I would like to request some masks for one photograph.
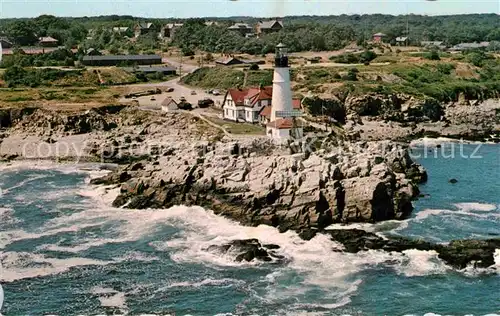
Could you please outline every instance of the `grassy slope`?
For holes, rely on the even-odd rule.
[[[357,80],[348,80],[347,75],[352,66],[327,67],[319,65],[312,67],[300,67],[292,69],[292,79],[295,92],[304,93],[310,91],[320,94],[335,94],[348,91],[354,94],[363,94],[369,92],[374,92],[386,94],[403,93],[419,97],[432,97],[442,101],[456,100],[461,92],[471,99],[482,97],[494,97],[500,95],[500,84],[497,77],[500,70],[500,59],[490,60],[482,68],[472,65],[461,55],[456,56],[446,55],[439,61],[432,61],[415,54],[388,54],[377,58],[372,65],[363,65],[357,66]],[[185,77],[184,82],[189,85],[207,88],[218,88],[225,89],[242,85],[245,72],[240,69],[218,67],[202,69]],[[258,71],[248,71],[247,86],[255,86],[262,82],[267,85],[272,83],[272,75],[270,70],[260,70]],[[488,77],[483,75],[489,71],[494,74]],[[376,64],[383,61],[387,64]]]

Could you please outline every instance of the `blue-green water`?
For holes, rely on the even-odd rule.
[[[132,210],[114,209],[108,206],[114,192],[86,185],[88,174],[73,167],[34,168],[4,168],[0,173],[0,258],[2,265],[0,280],[6,294],[2,315],[40,315],[50,313],[61,315],[127,313],[133,315],[144,313],[187,315],[271,315],[422,315],[429,313],[452,315],[483,315],[500,314],[500,266],[485,270],[456,271],[447,267],[432,252],[408,251],[404,254],[390,254],[372,251],[358,254],[345,254],[331,251],[339,246],[321,235],[306,243],[292,233],[280,234],[271,227],[244,227],[199,208],[176,207],[168,210]],[[500,146],[483,145],[477,154],[482,159],[464,159],[459,154],[454,158],[445,158],[423,149],[414,149],[414,154],[428,153],[428,157],[418,159],[429,171],[429,182],[420,188],[426,196],[415,202],[416,209],[411,219],[403,222],[390,222],[367,227],[373,230],[442,242],[457,238],[491,238],[500,235]],[[241,238],[258,238],[265,243],[281,245],[280,253],[287,258],[285,264],[242,264],[233,262],[232,257],[213,254],[204,250],[210,245]],[[466,145],[463,154],[471,154],[476,145]],[[458,184],[448,184],[449,178],[457,178]],[[444,152],[452,150],[445,146]]]

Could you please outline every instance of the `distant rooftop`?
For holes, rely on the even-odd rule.
[[[49,37],[40,37],[39,40],[41,42],[54,42],[52,43],[58,42],[58,40],[52,37],[48,36]]]
[[[237,23],[233,24],[233,25],[228,28],[230,29],[252,29],[252,28],[249,24],[243,23]]]
[[[84,61],[88,61],[92,60],[96,61],[115,60],[121,60],[128,61],[139,60],[160,59],[161,61],[161,56],[157,55],[104,55],[102,56],[84,56],[83,59]]]
[[[283,23],[281,21],[275,20],[269,20],[271,21],[267,21],[259,22],[259,25],[261,29],[271,29],[275,24],[279,24],[282,28],[283,27]]]

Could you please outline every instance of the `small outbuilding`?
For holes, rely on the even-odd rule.
[[[373,35],[373,42],[379,43],[383,42],[387,35],[383,33],[377,33]]]
[[[39,42],[40,46],[47,47],[54,47],[58,46],[59,42],[58,40],[52,37],[48,36],[49,37],[41,37],[39,38]]]
[[[241,60],[233,57],[229,57],[227,58],[219,59],[215,61],[216,65],[219,66],[228,66],[239,65],[244,64],[244,61]]]
[[[0,44],[2,48],[12,48],[14,46],[12,42],[10,41],[5,37],[0,37]]]
[[[396,37],[395,41],[398,46],[408,46],[409,42],[409,37]]]
[[[170,97],[167,97],[161,104],[161,108],[163,112],[171,112],[179,110],[179,108],[177,102],[175,102],[175,100]]]

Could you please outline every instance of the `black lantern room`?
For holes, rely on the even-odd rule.
[[[289,67],[288,62],[288,50],[286,46],[282,43],[281,43],[276,46],[275,63],[275,67],[287,68]]]

